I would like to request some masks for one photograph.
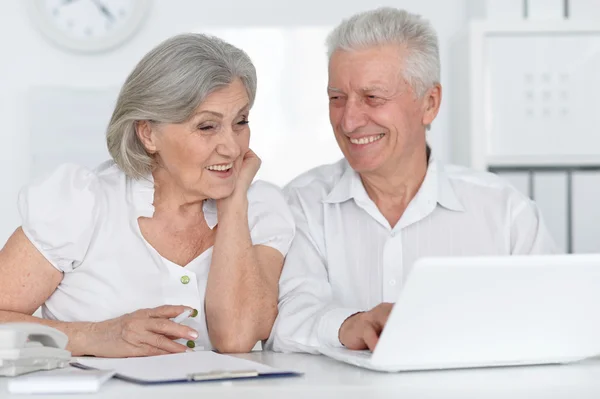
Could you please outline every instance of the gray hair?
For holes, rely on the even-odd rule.
[[[327,41],[328,54],[329,60],[336,50],[343,50],[347,51],[356,50],[389,44],[397,44],[401,46],[405,46],[408,51],[402,75],[410,84],[418,98],[422,97],[429,88],[436,84],[440,83],[440,65],[438,39],[435,31],[429,22],[418,15],[402,10],[389,7],[384,7],[373,10],[359,13],[344,21],[329,34]]]
[[[200,34],[183,34],[168,39],[149,52],[137,65],[126,80],[121,90],[107,130],[107,144],[109,152],[115,162],[125,174],[133,178],[141,178],[148,175],[155,165],[153,158],[146,150],[136,133],[136,126],[139,121],[148,121],[158,123],[181,123],[187,121],[198,107],[209,94],[228,85],[237,78],[241,79],[247,91],[251,107],[255,99],[257,82],[255,67],[246,53],[218,38]]]

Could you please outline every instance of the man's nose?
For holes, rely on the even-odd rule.
[[[345,133],[350,133],[360,128],[365,126],[367,122],[367,116],[364,107],[365,105],[361,102],[355,99],[346,102],[342,119],[341,126]]]

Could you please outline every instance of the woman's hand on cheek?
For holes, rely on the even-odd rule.
[[[235,188],[231,195],[225,198],[217,200],[217,210],[219,214],[223,214],[227,213],[236,212],[247,207],[247,192],[255,176],[261,165],[261,160],[250,148],[243,156],[235,184]]]
[[[217,200],[217,206],[220,211],[230,206],[231,203],[245,203],[247,200],[247,192],[255,176],[261,165],[261,160],[252,150],[248,150],[243,156],[238,171],[234,190],[231,195],[223,199]]]
[[[261,161],[259,157],[250,149],[243,155],[243,157],[239,173],[236,183],[234,194],[239,190],[239,194],[246,195],[247,191],[249,188],[261,165]]]

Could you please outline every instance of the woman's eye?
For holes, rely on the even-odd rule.
[[[213,129],[215,127],[211,125],[201,125],[197,127],[199,128],[198,129],[202,131],[209,131]]]

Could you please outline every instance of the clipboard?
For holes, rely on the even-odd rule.
[[[74,367],[85,369],[114,370],[114,378],[142,385],[153,385],[160,384],[241,380],[291,377],[302,376],[299,372],[277,369],[257,362],[209,351],[197,351],[195,352],[165,355],[141,358],[108,359],[102,358],[78,358],[70,364]]]

